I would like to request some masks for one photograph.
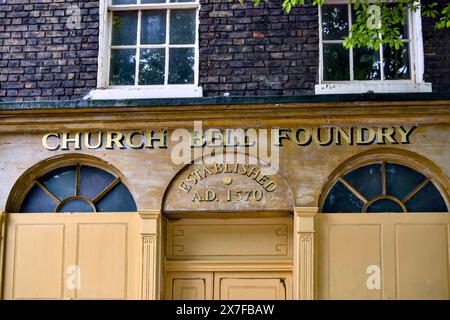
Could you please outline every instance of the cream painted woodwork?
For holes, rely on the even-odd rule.
[[[166,259],[238,259],[242,258],[247,259],[292,259],[292,217],[274,218],[222,219],[218,218],[170,220],[167,222]]]
[[[449,238],[450,234],[449,213],[374,214],[319,214],[319,276],[318,283],[320,299],[450,299],[450,262]],[[381,284],[379,289],[371,285],[377,275],[372,266],[379,267]]]
[[[231,218],[227,219],[219,218],[206,218],[167,220],[165,272],[166,270],[165,293],[165,299],[212,299],[221,300],[232,299],[236,300],[253,299],[292,299],[292,218],[288,216],[276,218]]]
[[[245,271],[240,272],[232,271],[223,271],[217,272],[212,271],[208,272],[168,272],[166,276],[166,299],[180,300],[203,300],[207,299],[222,300],[282,300],[291,299],[292,277],[290,272],[273,272],[267,271],[263,272]]]
[[[138,299],[139,266],[138,268],[139,252],[138,215],[131,213],[69,214],[49,213],[47,214],[8,214],[7,224],[4,295],[4,299]]]
[[[219,300],[281,300],[292,299],[292,274],[289,272],[218,272],[214,274],[214,299]]]

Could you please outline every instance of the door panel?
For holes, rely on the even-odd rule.
[[[15,232],[15,254],[12,262],[15,267],[12,280],[13,284],[12,299],[59,299],[63,298],[64,290],[63,280],[64,260],[64,234],[65,226],[60,224],[48,225],[43,224],[41,225],[17,225]]]
[[[165,295],[167,300],[209,300],[213,299],[213,272],[169,272],[166,276],[166,287]]]
[[[269,271],[267,272],[215,272],[214,277],[214,298],[218,300],[249,300],[253,299],[270,300],[281,300],[292,299],[292,277],[290,272],[273,272]]]
[[[127,295],[126,287],[127,277],[127,224],[110,224],[95,223],[91,224],[78,224],[77,255],[77,264],[82,272],[81,282],[81,286],[77,293],[76,297],[83,299],[97,299],[101,298],[110,299],[126,299]]]
[[[450,299],[450,252],[449,248],[450,230],[449,213],[401,214],[386,213],[388,214],[319,214],[319,282],[319,299]],[[378,277],[380,286],[375,286]]]
[[[138,299],[139,268],[139,235],[137,231],[138,215],[130,213],[70,214],[48,213],[50,214],[8,214],[5,257],[4,299],[73,299],[77,298],[90,299]]]
[[[281,279],[221,279],[220,286],[220,299],[223,300],[264,300],[285,300],[286,294],[286,289]]]

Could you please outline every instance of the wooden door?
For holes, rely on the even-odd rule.
[[[137,229],[138,215],[130,213],[112,214],[103,213],[95,214],[9,214],[7,224],[4,293],[4,299],[138,299],[138,285],[140,269],[138,265],[139,241]]]

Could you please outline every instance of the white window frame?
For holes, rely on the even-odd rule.
[[[323,81],[323,48],[322,25],[322,10],[319,6],[319,84],[315,84],[315,94],[336,94],[365,93],[371,91],[378,93],[418,92],[431,92],[432,88],[430,83],[425,83],[423,79],[424,67],[424,59],[422,33],[422,22],[420,10],[408,13],[408,18],[409,26],[408,30],[409,34],[409,47],[410,69],[411,79],[407,80],[384,80],[383,77],[379,80],[352,80],[353,72],[352,63],[349,64],[351,81]],[[348,0],[327,0],[326,4],[343,4],[348,5]],[[353,51],[351,48],[349,54],[349,59],[353,60]],[[384,73],[383,68],[381,64],[381,72]],[[381,53],[380,60],[384,59]]]
[[[90,92],[85,98],[102,100],[107,99],[135,99],[158,98],[174,98],[203,97],[202,88],[198,85],[199,79],[199,13],[200,7],[199,0],[193,0],[193,2],[188,2],[172,3],[168,0],[164,3],[148,4],[144,4],[137,0],[137,4],[125,5],[112,5],[112,0],[100,0],[99,13],[100,17],[99,28],[99,51],[98,62],[97,89]],[[137,36],[139,40],[140,34],[140,10],[157,10],[159,9],[167,10],[167,15],[170,16],[170,9],[196,9],[195,49],[194,80],[194,84],[167,84],[168,74],[168,57],[167,53],[169,46],[167,40],[164,46],[157,45],[166,49],[165,80],[165,85],[137,85],[138,78],[134,85],[122,86],[109,86],[111,30],[113,12],[135,10],[139,12]],[[167,18],[166,25],[166,37],[169,37],[170,22]],[[136,56],[136,69],[139,69],[139,56]],[[138,55],[140,54],[139,42],[136,43]],[[180,45],[181,48],[186,45]]]

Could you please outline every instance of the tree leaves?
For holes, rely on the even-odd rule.
[[[377,0],[373,1],[365,0],[347,0],[352,4],[356,19],[352,23],[349,35],[344,42],[345,48],[354,47],[367,47],[377,49],[383,44],[397,50],[404,46],[402,39],[406,36],[400,29],[407,30],[404,26],[407,24],[409,12],[417,12],[419,9],[423,17],[436,19],[435,29],[443,29],[450,28],[450,2],[443,9],[439,10],[438,0],[435,0],[430,3],[423,4],[418,0],[401,0],[391,1]],[[282,5],[282,9],[289,14],[294,7],[304,6],[305,0],[283,0]],[[381,24],[372,24],[367,22],[374,20],[373,11],[369,8],[375,4],[379,7]],[[319,7],[328,3],[333,4],[334,2],[327,0],[312,0],[312,4]],[[238,0],[242,4],[248,1],[252,1],[255,5],[259,4],[261,0]],[[380,26],[379,28],[373,28],[373,25]],[[263,0],[269,3],[270,0]]]

